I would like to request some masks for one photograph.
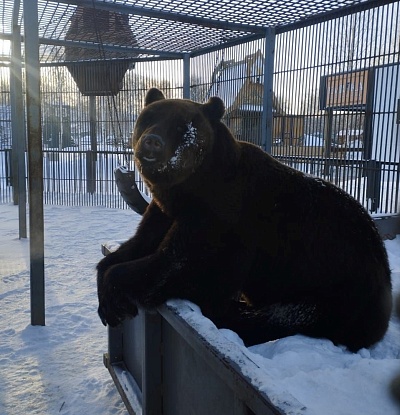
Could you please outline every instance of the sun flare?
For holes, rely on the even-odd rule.
[[[11,47],[11,43],[9,40],[1,39],[0,40],[0,56],[8,56],[10,53]]]

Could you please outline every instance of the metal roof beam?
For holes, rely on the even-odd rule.
[[[246,36],[229,40],[221,44],[216,45],[198,49],[194,50],[190,54],[191,57],[195,57],[220,50],[224,48],[227,48],[235,46],[254,41],[265,38],[265,29],[263,34],[253,34]]]
[[[139,54],[143,54],[163,56],[170,58],[183,58],[183,53],[161,51],[159,50],[150,49],[135,47],[119,46],[103,44],[92,42],[77,41],[67,40],[61,40],[45,38],[39,38],[40,44],[48,45],[57,46],[79,47],[87,49],[94,49],[103,51],[132,53]]]
[[[142,48],[137,47],[135,48],[123,46],[119,46],[80,41],[64,40],[53,39],[47,38],[39,38],[39,43],[43,45],[61,46],[78,47],[89,49],[93,49],[109,51],[114,52],[122,52],[140,54],[155,55],[160,57],[164,57],[168,59],[179,59],[183,58],[184,53],[163,51],[159,50]],[[12,40],[12,34],[0,34],[0,39],[5,40]],[[24,41],[24,37],[22,35],[20,40]]]
[[[81,6],[89,8],[93,8],[100,10],[112,11],[125,14],[130,14],[152,18],[173,21],[190,24],[219,29],[265,34],[265,27],[256,26],[256,25],[239,24],[213,19],[207,19],[170,12],[168,12],[140,7],[92,0],[58,0],[58,3]]]
[[[178,58],[166,57],[150,56],[152,57],[141,57],[129,58],[129,62],[133,62],[138,63],[146,62],[167,61],[178,60]],[[66,64],[71,63],[77,64],[80,65],[84,65],[89,61],[79,61],[75,62],[67,61],[57,61],[55,62],[44,62],[40,63],[41,67],[49,67],[66,66]],[[128,59],[113,59],[113,61],[119,61],[126,60]],[[179,60],[182,59],[182,55],[179,59]],[[0,67],[1,65],[1,60],[0,62]],[[3,66],[7,66],[5,65],[3,64]]]

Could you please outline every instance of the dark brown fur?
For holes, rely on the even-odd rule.
[[[248,345],[262,342],[298,333],[316,337],[325,337],[352,350],[370,346],[381,339],[386,331],[391,310],[391,280],[386,251],[372,220],[362,206],[346,193],[328,182],[308,176],[282,164],[255,146],[235,140],[228,129],[220,120],[224,111],[223,102],[216,97],[203,105],[187,100],[166,100],[159,90],[151,89],[146,98],[146,106],[137,120],[132,142],[138,167],[154,198],[145,213],[135,236],[98,264],[99,314],[105,324],[116,325],[127,315],[133,316],[137,314],[136,304],[153,308],[171,298],[184,298],[199,304],[204,314],[221,327],[230,328],[238,333]]]

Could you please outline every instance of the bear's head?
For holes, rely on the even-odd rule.
[[[135,163],[148,185],[155,185],[170,186],[178,184],[184,181],[200,167],[211,153],[215,139],[215,124],[219,124],[225,110],[224,105],[221,99],[214,97],[204,104],[200,104],[187,99],[166,99],[161,91],[153,87],[147,93],[145,100],[145,106],[137,120],[132,137],[132,145],[135,156]]]

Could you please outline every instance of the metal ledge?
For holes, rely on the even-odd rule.
[[[190,412],[199,415],[208,415],[212,413],[231,415],[278,415],[284,413],[271,403],[267,395],[259,390],[243,372],[256,373],[261,369],[245,355],[237,345],[225,339],[217,330],[201,329],[184,317],[193,313],[190,303],[183,301],[169,301],[167,305],[162,306],[153,314],[141,310],[136,318],[124,322],[121,328],[109,329],[109,352],[105,356],[104,361],[130,414],[135,415],[154,415],[158,414],[171,415],[185,415]]]
[[[124,363],[110,363],[109,355],[104,353],[104,364],[109,371],[119,393],[129,413],[130,414],[141,415],[142,413],[141,391],[137,384],[127,369]]]
[[[396,235],[400,234],[400,215],[386,215],[382,216],[373,216],[374,221],[383,240],[388,240],[395,239]]]

